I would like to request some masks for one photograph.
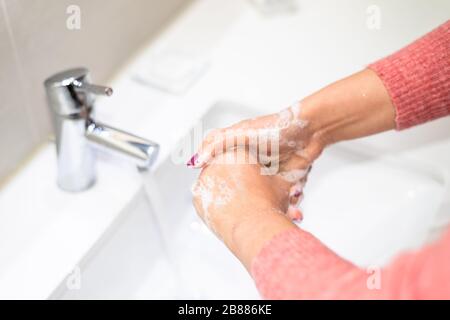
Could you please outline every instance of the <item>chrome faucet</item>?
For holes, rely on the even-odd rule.
[[[96,171],[95,166],[96,160],[94,147],[99,147],[114,151],[127,157],[131,160],[141,169],[149,168],[157,157],[159,146],[153,142],[103,124],[94,119],[96,95],[111,96],[114,91],[110,88],[91,84],[89,72],[86,68],[78,68],[65,71],[54,75],[45,81],[45,86],[49,105],[53,118],[56,140],[57,157],[58,167],[57,182],[60,188],[64,190],[74,192],[86,190],[94,184],[96,177]]]

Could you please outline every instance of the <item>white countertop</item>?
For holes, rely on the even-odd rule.
[[[365,9],[370,2],[364,1],[338,4],[322,1],[300,1],[300,10],[294,14],[270,17],[263,16],[245,1],[202,0],[196,2],[157,38],[127,64],[110,83],[116,91],[113,97],[99,101],[98,118],[109,124],[153,140],[161,145],[161,153],[156,166],[164,160],[178,141],[215,102],[228,100],[251,106],[257,106],[261,114],[280,109],[330,82],[360,69],[372,61],[400,47],[445,20],[445,13],[432,18],[425,17],[399,27],[388,9],[385,14],[383,27],[378,32],[365,28]],[[141,179],[132,166],[107,155],[98,163],[98,177],[96,185],[86,192],[75,194],[66,193],[58,189],[55,183],[56,159],[53,143],[42,148],[26,167],[0,191],[0,298],[24,298],[45,299],[74,268],[137,193],[141,186]],[[153,52],[165,50],[185,52],[210,62],[210,67],[202,78],[184,95],[174,96],[137,83],[132,77],[140,60],[147,59]],[[442,146],[450,148],[449,140],[445,140],[419,153],[423,155],[434,151],[437,155],[434,159],[448,168],[450,155],[442,155]],[[401,21],[413,20],[409,13],[397,10]],[[384,3],[384,7],[399,5]],[[349,6],[358,7],[349,11]]]

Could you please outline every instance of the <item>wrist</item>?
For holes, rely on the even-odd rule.
[[[336,82],[309,96],[303,100],[301,116],[304,120],[308,121],[313,139],[317,140],[325,146],[337,142],[361,137],[388,130],[395,128],[395,112],[389,96],[383,84],[376,74],[370,70],[364,70],[349,77]]]
[[[305,98],[302,102],[302,110],[301,115],[308,123],[311,137],[311,141],[320,144],[324,147],[331,144],[343,140],[343,134],[350,123],[356,121],[355,115],[352,115],[347,106],[353,102],[347,101],[344,106],[342,106],[343,100],[341,96],[342,93],[334,89],[331,85]]]
[[[280,233],[293,228],[298,228],[281,211],[274,209],[263,209],[253,208],[252,211],[241,215],[237,218],[229,220],[225,223],[221,223],[219,227],[216,231],[220,237],[228,247],[241,261],[248,270],[250,270],[251,264],[254,259],[266,243],[276,235]]]

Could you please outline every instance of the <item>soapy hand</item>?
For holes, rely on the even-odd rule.
[[[254,257],[259,253],[265,243],[276,235],[289,229],[298,227],[286,216],[289,205],[289,189],[293,185],[278,175],[261,175],[260,164],[230,164],[224,157],[231,156],[244,156],[250,163],[253,159],[251,154],[241,149],[237,149],[216,155],[202,171],[197,182],[193,187],[193,202],[198,214],[208,226],[241,261],[249,270]]]
[[[251,154],[242,149],[238,149],[216,155],[202,171],[196,183],[192,189],[194,205],[199,215],[209,227],[221,237],[225,236],[223,230],[233,230],[250,218],[268,211],[275,212],[282,216],[290,216],[301,215],[297,208],[289,207],[289,191],[293,184],[285,180],[279,175],[261,175],[260,164],[247,164],[243,163],[231,164],[223,158],[231,155],[244,157],[251,163]],[[298,211],[289,213],[288,211]]]
[[[265,172],[278,176],[292,184],[289,194],[289,202],[292,207],[288,215],[293,219],[300,219],[299,211],[293,210],[303,197],[303,188],[313,161],[319,156],[325,145],[318,136],[311,129],[308,121],[302,118],[302,111],[300,102],[278,113],[242,121],[227,128],[217,129],[209,134],[203,142],[199,152],[193,156],[187,165],[196,168],[205,167],[214,158],[228,150],[243,148],[254,155],[258,163],[265,168],[270,168]]]

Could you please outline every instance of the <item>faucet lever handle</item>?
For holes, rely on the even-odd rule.
[[[84,93],[89,93],[97,95],[110,96],[113,94],[113,89],[110,87],[102,86],[88,83],[77,80],[74,80],[73,83],[75,90],[80,91]]]

